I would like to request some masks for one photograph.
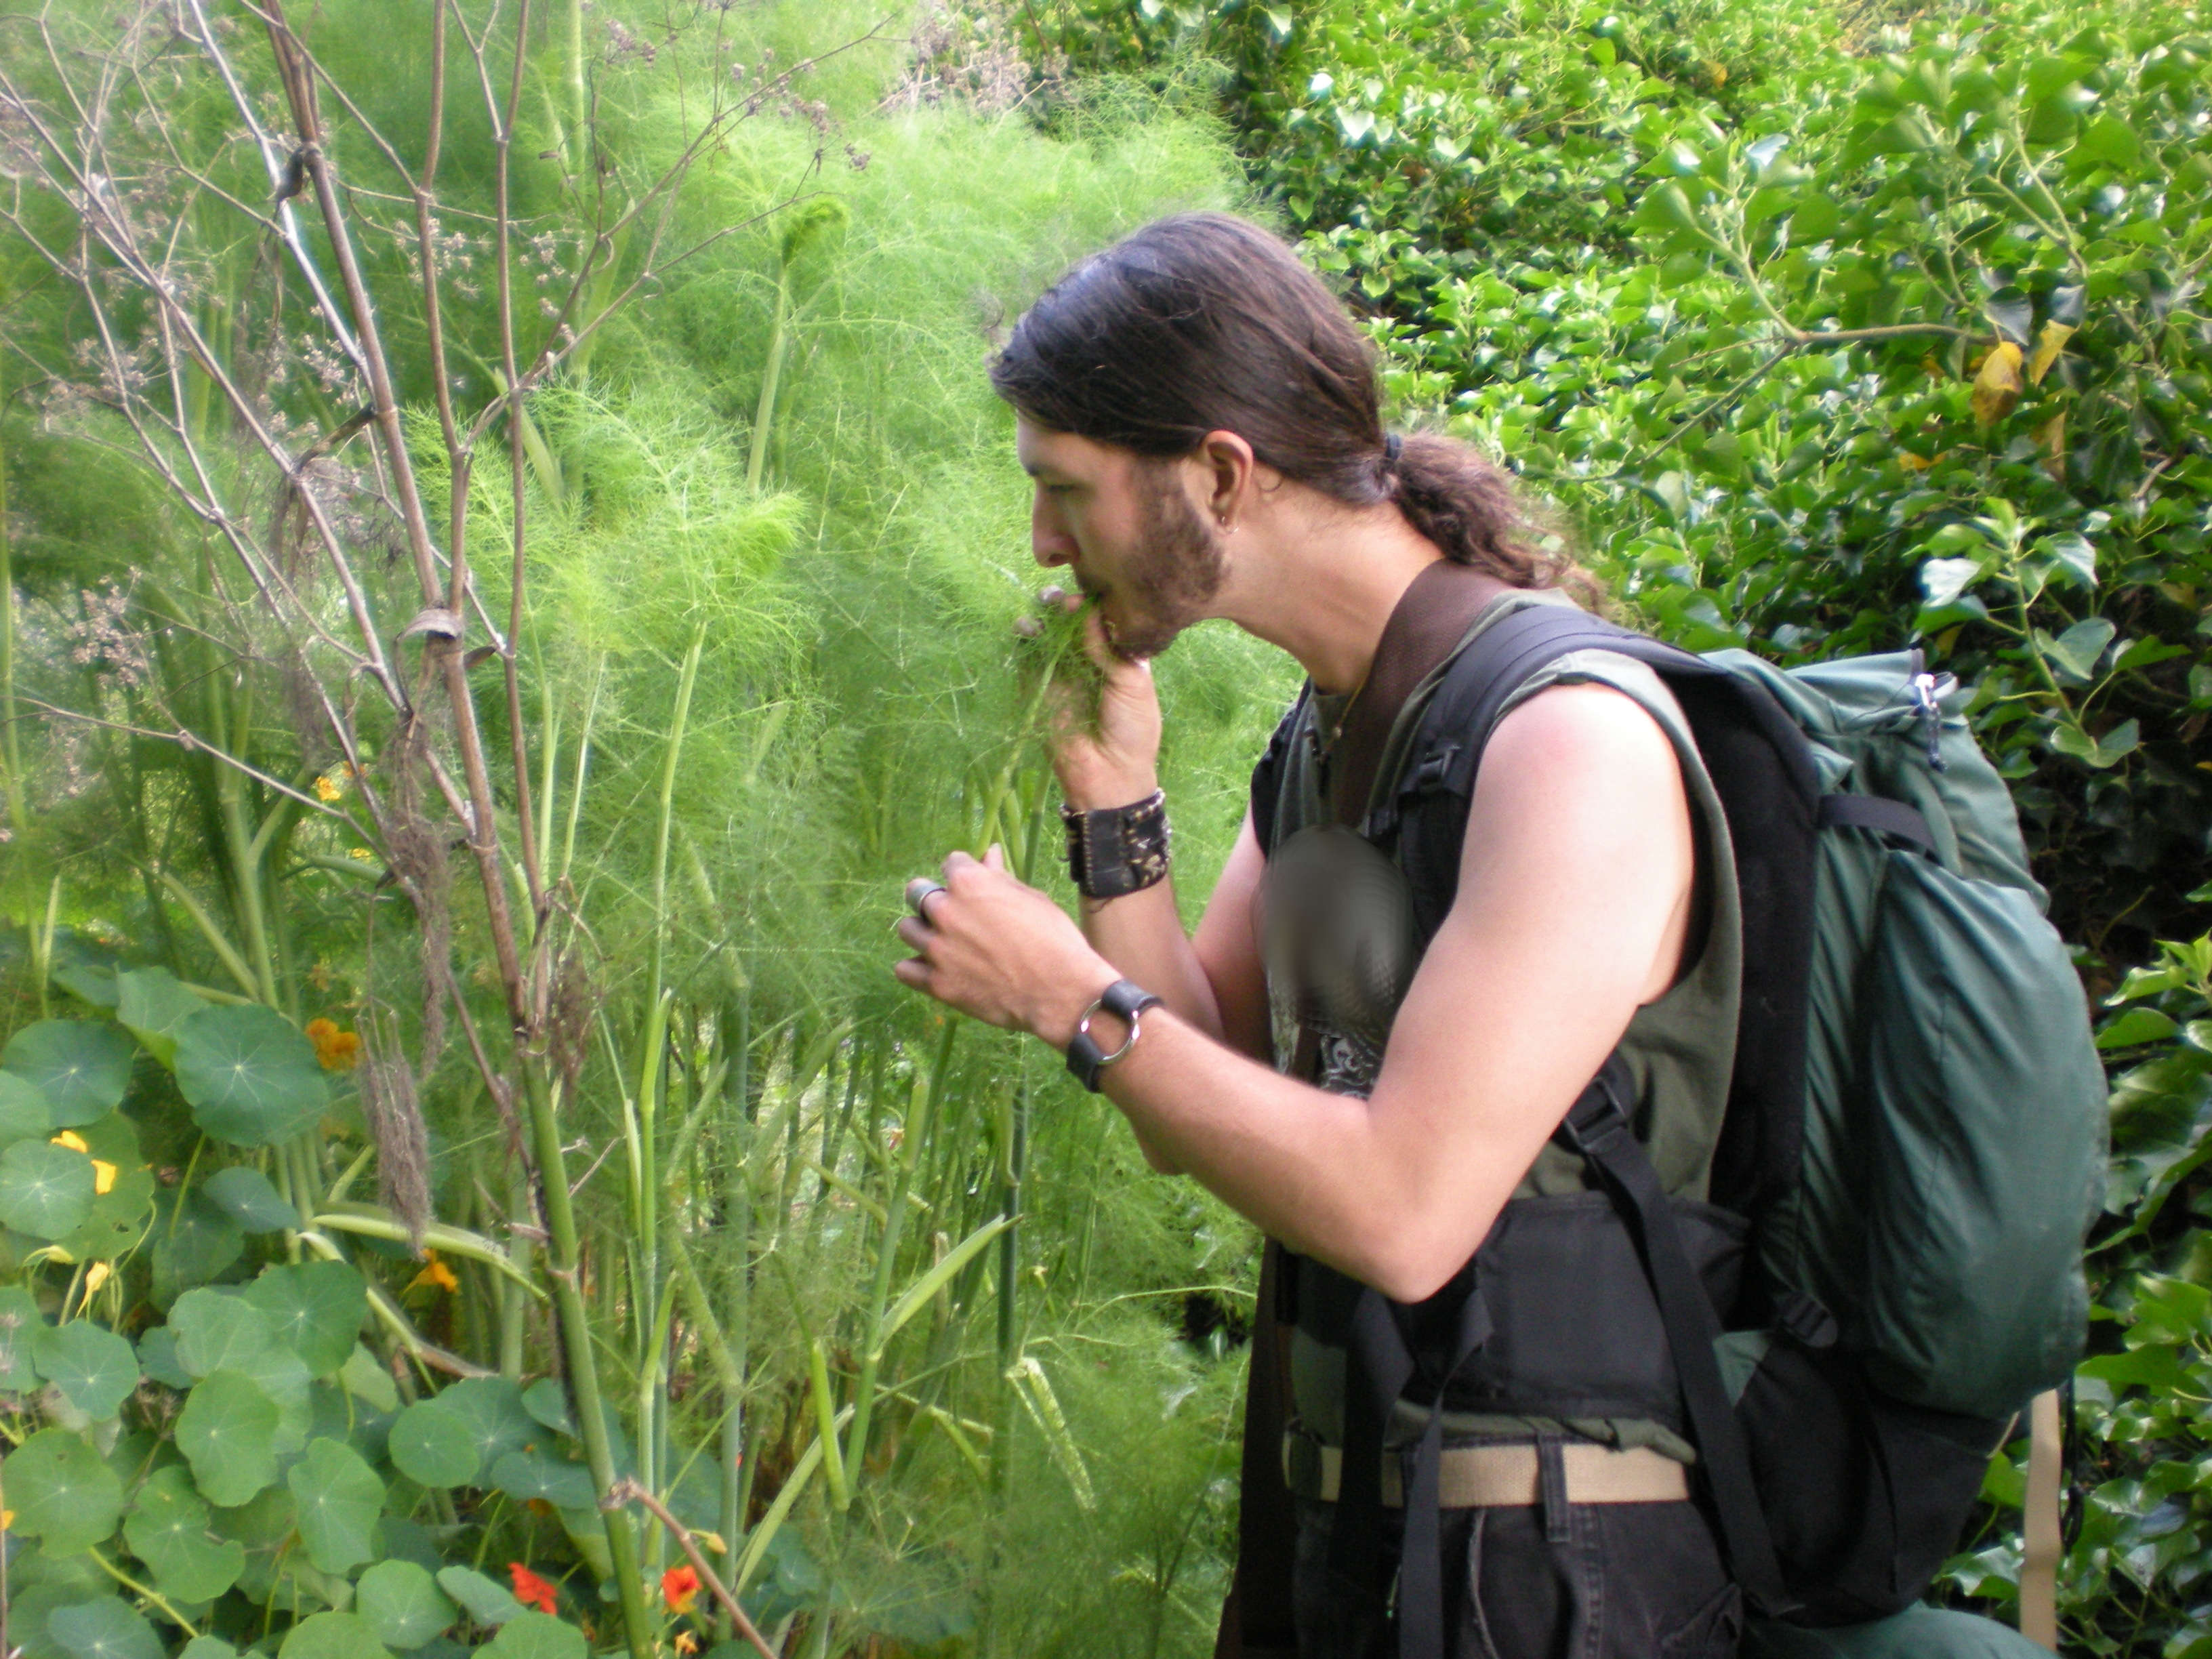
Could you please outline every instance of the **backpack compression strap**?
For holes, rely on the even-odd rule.
[[[1713,1345],[1722,1334],[1717,1315],[1690,1261],[1658,1176],[1630,1123],[1625,1105],[1629,1085],[1626,1065],[1616,1054],[1566,1116],[1560,1137],[1598,1172],[1632,1232],[1657,1302],[1732,1574],[1755,1610],[1769,1617],[1784,1617],[1799,1605],[1788,1593],[1752,1472],[1748,1448],[1721,1375]]]

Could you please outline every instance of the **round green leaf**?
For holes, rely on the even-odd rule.
[[[201,1129],[214,1138],[235,1146],[257,1146],[283,1141],[313,1125],[329,1100],[326,1080],[311,1042],[299,1029],[273,1011],[259,1005],[208,1006],[185,1021],[179,1030],[174,1069],[179,1087]]]
[[[12,1073],[0,1070],[0,1146],[26,1139],[47,1139],[54,1132],[53,1120],[42,1094],[33,1085]]]
[[[374,1528],[386,1497],[386,1486],[360,1454],[342,1441],[319,1437],[308,1443],[305,1456],[289,1470],[286,1481],[294,1497],[297,1524],[313,1565],[324,1572],[339,1575],[374,1557]]]
[[[294,1626],[279,1650],[278,1659],[390,1659],[389,1651],[378,1641],[366,1620],[350,1613],[327,1612],[313,1614]]]
[[[275,1345],[275,1334],[266,1316],[241,1295],[208,1287],[186,1292],[177,1299],[171,1310],[168,1327],[177,1334],[179,1358],[188,1370],[203,1376],[221,1368],[240,1369]]]
[[[544,1426],[574,1438],[577,1431],[569,1413],[565,1393],[558,1381],[546,1376],[532,1384],[521,1393],[523,1407],[533,1419]]]
[[[208,1282],[226,1270],[243,1254],[244,1235],[234,1221],[197,1192],[166,1194],[153,1238],[153,1293],[157,1304],[170,1305],[185,1291]]]
[[[176,1441],[191,1465],[200,1492],[210,1502],[228,1508],[246,1503],[273,1481],[277,1469],[274,1438],[278,1419],[277,1407],[250,1377],[235,1370],[218,1370],[204,1377],[191,1390],[176,1424]]]
[[[476,1480],[480,1466],[477,1443],[468,1424],[435,1399],[410,1404],[392,1424],[386,1447],[394,1467],[409,1479],[425,1487],[448,1488],[469,1484]]]
[[[518,1384],[504,1378],[472,1378],[452,1384],[435,1397],[438,1408],[451,1413],[468,1427],[480,1468],[487,1468],[506,1452],[518,1449],[538,1436],[538,1426],[523,1405],[524,1392]]]
[[[459,1608],[440,1589],[431,1573],[413,1561],[390,1559],[378,1563],[363,1572],[356,1585],[356,1610],[377,1640],[393,1649],[410,1650],[422,1646],[459,1619]]]
[[[486,1659],[587,1659],[587,1644],[580,1629],[542,1611],[527,1611],[506,1623],[482,1651]]]
[[[33,1344],[45,1324],[31,1294],[16,1286],[0,1289],[0,1393],[23,1393],[35,1390],[40,1384],[33,1358]]]
[[[337,1370],[349,1356],[368,1309],[365,1283],[358,1270],[342,1261],[320,1261],[268,1268],[245,1290],[246,1299],[269,1317],[277,1344],[298,1355],[312,1375],[323,1376]]]
[[[163,1647],[148,1621],[118,1597],[107,1596],[91,1602],[54,1609],[47,1617],[48,1634],[75,1659],[163,1659]]]
[[[0,1224],[44,1240],[58,1240],[82,1225],[91,1215],[97,1190],[92,1160],[82,1152],[46,1141],[20,1140],[0,1152]]]
[[[593,1507],[596,1495],[588,1469],[582,1464],[567,1461],[542,1449],[507,1452],[492,1465],[489,1477],[491,1486],[520,1500],[541,1499],[560,1509],[588,1510]]]
[[[4,1476],[7,1503],[15,1514],[12,1531],[42,1539],[46,1553],[57,1556],[72,1554],[104,1540],[113,1532],[121,1510],[121,1485],[117,1474],[81,1436],[60,1428],[46,1428],[33,1434],[6,1458]]]
[[[523,1613],[522,1607],[506,1589],[480,1572],[465,1567],[450,1566],[440,1570],[435,1576],[439,1586],[480,1626],[496,1627]]]
[[[266,1233],[298,1226],[301,1219],[295,1209],[280,1196],[271,1182],[258,1170],[241,1164],[218,1170],[199,1183],[201,1194],[246,1233]]]
[[[228,1590],[243,1571],[246,1553],[237,1540],[217,1540],[210,1535],[210,1509],[195,1490],[188,1470],[173,1464],[155,1472],[141,1489],[132,1514],[125,1519],[124,1531],[131,1550],[154,1571],[160,1589],[173,1598],[188,1601],[210,1601]]]
[[[180,1651],[178,1659],[238,1659],[238,1651],[231,1644],[218,1638],[201,1635],[189,1641]]]
[[[114,1418],[138,1384],[140,1372],[136,1357],[127,1340],[82,1318],[58,1327],[40,1329],[33,1340],[33,1361],[40,1375],[56,1388],[70,1406],[94,1422]]]
[[[45,1020],[20,1030],[8,1043],[0,1065],[40,1091],[55,1126],[62,1128],[94,1121],[119,1105],[128,1087],[135,1046],[127,1034],[106,1021]]]
[[[177,1354],[176,1333],[166,1325],[153,1328],[142,1334],[137,1346],[138,1364],[144,1375],[178,1391],[190,1389],[196,1378],[184,1368]]]
[[[150,968],[123,973],[117,977],[116,1018],[165,1066],[173,1067],[179,1029],[185,1020],[210,1006],[204,999],[188,989],[166,969]]]

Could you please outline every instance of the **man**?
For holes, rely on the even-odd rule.
[[[1452,1285],[1510,1209],[1583,1189],[1580,1164],[1550,1142],[1568,1109],[1617,1049],[1642,1091],[1639,1121],[1670,1193],[1700,1198],[1725,1096],[1735,1014],[1736,916],[1724,825],[1670,696],[1632,662],[1584,652],[1510,708],[1489,733],[1468,817],[1455,897],[1418,958],[1382,972],[1396,1005],[1365,1024],[1297,980],[1356,950],[1360,915],[1322,924],[1304,971],[1273,946],[1290,915],[1388,884],[1387,861],[1326,830],[1336,736],[1352,726],[1385,633],[1413,634],[1445,589],[1487,623],[1523,604],[1561,602],[1581,573],[1542,549],[1496,469],[1449,439],[1386,437],[1372,357],[1340,306],[1272,235],[1232,217],[1198,214],[1158,222],[1075,268],[1021,320],[992,375],[1018,413],[1018,457],[1035,481],[1034,554],[1080,588],[1103,685],[1097,720],[1066,724],[1055,751],[1084,896],[1080,927],[988,855],[947,859],[942,884],[918,884],[900,979],[961,1010],[1066,1049],[1126,1115],[1152,1164],[1198,1179],[1285,1247],[1299,1283],[1288,1358],[1297,1542],[1289,1607],[1242,1582],[1224,1648],[1287,1651],[1286,1623],[1306,1659],[1390,1653],[1397,1509],[1359,1518],[1380,1549],[1333,1546],[1349,1425],[1344,1338],[1309,1307],[1310,1286],[1370,1286],[1398,1304],[1422,1304]],[[1478,1401],[1399,1400],[1383,1443],[1402,1445],[1443,1406],[1447,1487],[1476,1492],[1443,1516],[1443,1645],[1455,1655],[1719,1655],[1734,1651],[1737,1599],[1680,1469],[1690,1449],[1656,1415],[1532,1401],[1508,1387]],[[1162,721],[1146,660],[1205,617],[1223,617],[1294,655],[1311,680],[1255,781],[1254,805],[1194,938],[1182,931],[1169,881],[1155,763]],[[1544,1315],[1569,1331],[1583,1310],[1563,1304]]]

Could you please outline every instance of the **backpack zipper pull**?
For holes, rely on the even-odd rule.
[[[1911,701],[1919,718],[1926,755],[1931,769],[1940,773],[1948,770],[1948,764],[1940,750],[1941,714],[1938,699],[1942,688],[1938,676],[1922,670],[1913,673],[1911,682]],[[1949,680],[1948,674],[1940,680]]]

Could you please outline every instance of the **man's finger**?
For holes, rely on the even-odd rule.
[[[948,854],[943,863],[942,867],[948,883],[957,870],[976,864],[977,860],[963,850],[956,849]]]
[[[933,938],[933,933],[926,924],[916,918],[906,917],[896,923],[893,931],[902,941],[918,953],[926,955]]]
[[[1006,867],[1003,847],[999,842],[994,842],[987,849],[983,860],[985,867],[996,872],[1003,872]]]
[[[894,976],[908,987],[927,993],[930,992],[930,972],[928,964],[916,957],[895,961],[893,967]]]

